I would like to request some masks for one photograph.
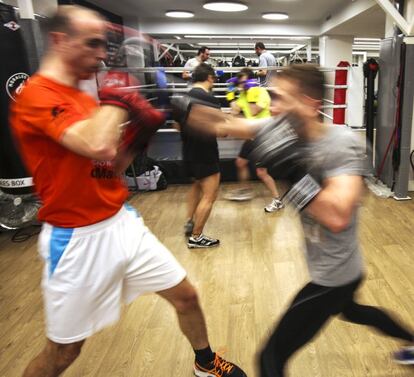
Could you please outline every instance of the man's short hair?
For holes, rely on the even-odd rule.
[[[211,76],[215,77],[215,72],[213,68],[208,64],[204,63],[202,63],[197,66],[193,72],[192,77],[192,81],[195,82],[202,82],[207,81],[209,76]]]
[[[293,81],[297,84],[298,88],[306,95],[316,100],[322,100],[324,97],[325,82],[325,78],[324,73],[320,70],[318,65],[314,64],[293,64],[286,69],[281,71],[276,75],[277,79],[284,79],[288,80]]]
[[[255,49],[260,49],[265,50],[265,46],[263,42],[256,42],[255,47]]]
[[[74,34],[75,30],[72,24],[73,17],[77,17],[74,15],[78,12],[86,12],[90,14],[95,16],[100,19],[105,20],[105,18],[99,13],[91,9],[84,7],[76,5],[62,5],[58,7],[56,13],[50,18],[46,22],[47,32],[60,32],[68,34]]]
[[[209,48],[205,46],[201,46],[203,47],[200,47],[197,53],[197,56],[206,52],[206,50],[209,50]]]
[[[245,67],[240,70],[241,71],[237,73],[237,77],[239,81],[243,76],[247,76],[248,79],[254,79],[255,77],[254,72],[249,68]]]

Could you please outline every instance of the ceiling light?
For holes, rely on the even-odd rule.
[[[239,47],[244,46],[251,47],[253,50],[255,44],[253,42],[249,43],[235,42],[200,42],[196,45],[203,46],[208,45],[209,47],[218,46],[226,47],[229,46],[231,47],[236,46],[236,47],[241,46]],[[266,43],[266,47],[273,46],[278,46],[282,47],[283,46],[287,48],[292,48],[298,46],[298,44],[289,43],[291,44],[283,43]]]
[[[262,14],[262,16],[264,19],[275,20],[284,20],[289,18],[288,14],[286,13],[277,12],[273,12],[271,13],[266,13]]]
[[[169,11],[168,11],[164,14],[168,17],[179,18],[190,18],[194,17],[194,13],[189,11],[175,10],[171,10]]]
[[[184,35],[185,40],[186,39],[238,39],[261,40],[272,40],[276,39],[299,40],[312,39],[312,37],[308,36],[288,36],[290,35],[280,36],[276,35],[270,36],[261,35],[257,36],[248,35]]]
[[[203,5],[203,8],[207,9],[207,10],[223,12],[235,12],[244,11],[248,9],[248,6],[242,3],[229,1],[215,1],[213,2],[209,2]]]
[[[382,40],[379,38],[354,38],[354,41],[372,41],[379,42]]]

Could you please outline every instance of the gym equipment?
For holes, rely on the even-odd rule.
[[[33,181],[25,169],[14,144],[9,125],[8,114],[9,105],[23,88],[25,80],[29,77],[28,61],[20,31],[20,26],[17,21],[13,7],[0,3],[0,50],[5,58],[2,63],[2,68],[0,72],[0,186],[2,193],[0,199],[0,227],[6,229],[14,229],[26,226],[34,222],[40,205],[33,193]]]
[[[367,89],[366,98],[365,108],[366,118],[366,129],[367,151],[369,156],[371,165],[372,165],[372,151],[369,147],[373,145],[374,139],[374,125],[375,109],[374,105],[375,99],[375,79],[377,75],[379,69],[379,65],[375,59],[371,58],[365,62],[363,67],[364,75],[366,79],[366,85]]]
[[[334,105],[342,105],[346,104],[346,88],[335,88],[334,95]],[[335,108],[333,112],[333,124],[345,124],[345,108]],[[347,85],[348,70],[337,70],[335,73],[335,85]],[[341,61],[336,67],[348,67],[350,66],[349,62]]]

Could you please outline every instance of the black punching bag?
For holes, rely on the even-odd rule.
[[[33,192],[33,181],[24,167],[20,158],[12,137],[8,119],[9,111],[9,105],[18,92],[22,89],[25,81],[28,77],[28,61],[24,46],[23,40],[13,7],[0,3],[0,51],[2,58],[0,66],[0,190],[0,229],[15,229],[34,224],[40,204]]]
[[[33,186],[32,180],[27,173],[22,163],[12,138],[8,119],[10,103],[21,88],[28,76],[28,62],[21,33],[19,23],[18,25],[13,7],[0,3],[0,49],[2,60],[0,67],[0,189],[4,192],[14,195],[27,194],[32,192]]]

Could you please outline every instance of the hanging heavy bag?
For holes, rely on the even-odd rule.
[[[9,113],[9,105],[23,87],[25,81],[29,76],[28,61],[20,31],[20,27],[16,19],[13,7],[0,3],[0,50],[3,57],[2,62],[2,68],[0,71],[0,189],[5,192],[14,195],[27,194],[32,193],[33,185],[32,179],[26,171],[24,167],[17,151],[11,134],[8,117]]]

